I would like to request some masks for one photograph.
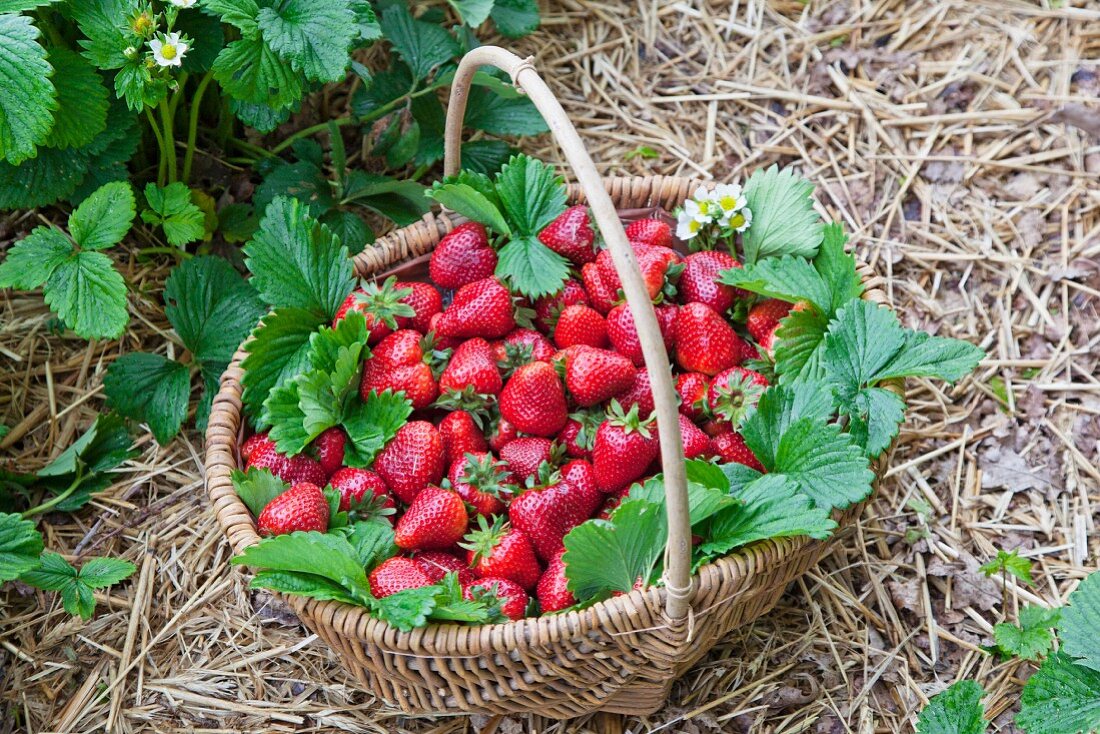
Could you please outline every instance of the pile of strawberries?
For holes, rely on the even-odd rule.
[[[335,320],[354,310],[365,314],[371,351],[362,371],[360,394],[365,399],[374,391],[403,391],[415,411],[367,469],[345,467],[343,429],[327,429],[305,453],[290,457],[279,454],[265,433],[251,436],[240,449],[247,466],[268,468],[292,487],[267,505],[257,520],[261,535],[328,529],[329,511],[321,487],[329,485],[341,494],[340,509],[389,508],[400,553],[378,565],[370,575],[372,593],[380,598],[405,589],[431,585],[455,571],[468,600],[493,594],[508,618],[561,610],[574,604],[562,560],[564,535],[589,518],[606,517],[633,485],[661,471],[650,381],[635,326],[608,251],[600,250],[586,208],[574,205],[541,231],[539,241],[571,261],[576,273],[559,292],[530,304],[494,276],[498,258],[481,223],[464,223],[441,240],[430,261],[431,283],[390,281],[368,284],[348,297]],[[741,265],[726,252],[702,251],[684,256],[673,248],[673,235],[665,221],[645,218],[625,228],[655,307],[666,348],[674,363],[684,456],[762,468],[735,429],[743,412],[756,402],[768,379],[742,364],[771,351],[777,324],[791,308],[781,301],[763,301],[748,309],[744,338],[728,318],[751,295],[717,282],[718,273]],[[440,289],[456,291],[446,309]]]

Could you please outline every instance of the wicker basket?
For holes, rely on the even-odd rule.
[[[473,71],[490,64],[505,70],[542,112],[580,182],[568,190],[570,203],[588,203],[612,254],[637,323],[654,392],[665,473],[669,526],[664,585],[626,594],[578,611],[486,626],[433,625],[405,634],[370,616],[364,608],[285,596],[304,624],[334,649],[345,667],[377,696],[409,713],[533,713],[563,719],[595,712],[645,714],[662,707],[672,683],[725,635],[770,610],[791,581],[819,562],[829,543],[802,538],[759,542],[701,568],[693,579],[690,574],[690,528],[675,393],[655,316],[618,216],[619,210],[647,208],[674,209],[700,184],[687,178],[653,176],[601,179],[559,104],[528,62],[496,47],[482,47],[465,56],[456,75],[447,122],[446,172],[457,170],[463,112]],[[220,523],[236,553],[259,541],[254,521],[232,487],[230,472],[239,466],[238,444],[241,433],[241,351],[223,376],[208,422],[206,464],[207,489]],[[396,267],[405,271],[430,253],[446,233],[464,220],[445,215],[431,215],[382,239],[354,259],[358,276],[377,277]],[[876,279],[864,272],[867,299],[884,300]],[[855,506],[837,517],[842,527],[860,512]]]

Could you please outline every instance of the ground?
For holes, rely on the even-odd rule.
[[[545,5],[543,31],[518,44],[556,91],[602,169],[610,174],[669,174],[728,182],[770,163],[793,164],[815,183],[822,213],[845,222],[860,257],[887,278],[887,292],[905,324],[975,342],[989,353],[978,374],[952,389],[910,380],[911,412],[875,498],[819,568],[792,586],[773,614],[730,635],[676,685],[666,706],[652,716],[549,722],[533,718],[409,718],[386,711],[345,676],[329,652],[282,610],[249,593],[206,502],[202,477],[203,437],[192,432],[161,448],[145,434],[141,454],[89,508],[76,516],[52,516],[44,527],[48,547],[71,553],[122,554],[140,566],[133,580],[102,599],[101,612],[91,623],[74,622],[54,599],[10,583],[0,594],[0,730],[59,731],[143,731],[586,732],[908,732],[926,699],[959,678],[976,677],[992,694],[985,700],[997,731],[1015,732],[1011,718],[1029,663],[1002,663],[982,650],[996,624],[1024,603],[1057,604],[1098,564],[1100,493],[1100,329],[1100,7],[1078,0],[837,1],[564,2]],[[159,297],[165,270],[123,255],[120,264],[132,288],[133,330],[120,342],[86,343],[47,332],[48,313],[38,295],[0,294],[0,421],[15,428],[0,444],[2,461],[33,470],[70,443],[102,405],[101,378],[112,357],[135,348],[171,350]],[[1034,585],[986,578],[975,570],[999,549],[1016,549],[1034,562]],[[31,229],[38,217],[28,213],[0,220],[0,243]],[[550,140],[535,140],[527,148],[556,158]]]

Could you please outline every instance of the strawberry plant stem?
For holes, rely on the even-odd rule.
[[[203,96],[213,77],[211,72],[207,72],[199,83],[190,102],[187,143],[183,164],[182,176],[181,180],[186,184],[189,183],[197,136],[199,114]]]
[[[320,123],[300,130],[289,136],[281,143],[277,145],[269,151],[263,151],[264,156],[274,156],[287,149],[295,140],[328,130],[331,123],[340,126],[355,123],[357,120],[349,115],[348,117],[338,118],[330,122]]]
[[[177,179],[177,164],[176,159],[172,109],[167,99],[161,101],[159,108],[163,128],[162,133],[162,139],[164,143],[164,154],[167,160],[167,183],[174,183]]]
[[[82,473],[78,473],[77,476],[69,486],[65,490],[46,501],[23,512],[22,516],[24,519],[49,510],[56,506],[72,495],[79,486],[83,478]]]
[[[164,140],[159,127],[151,111],[147,106],[144,110],[151,129],[158,144],[158,172],[157,179],[159,187],[166,185],[166,165],[167,157],[165,154]]]

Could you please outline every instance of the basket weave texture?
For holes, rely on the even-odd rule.
[[[563,719],[598,711],[643,714],[659,709],[667,697],[671,684],[727,633],[771,610],[789,583],[819,562],[831,542],[800,538],[760,541],[699,569],[687,616],[675,620],[666,615],[666,588],[654,587],[613,598],[583,610],[488,626],[432,625],[405,634],[370,616],[364,608],[284,596],[304,624],[331,647],[343,665],[362,685],[392,705],[410,713],[533,713]],[[240,351],[223,376],[208,423],[206,461],[207,490],[220,523],[236,553],[259,541],[254,521],[232,486],[230,472],[240,466],[238,446],[242,432]],[[460,216],[430,215],[383,238],[354,259],[357,274],[370,279],[431,252],[445,234],[463,221]],[[687,178],[654,176],[607,178],[604,185],[617,209],[676,208],[701,183]],[[881,281],[863,268],[867,299],[882,303]],[[857,517],[860,505],[837,515],[840,529]],[[570,186],[569,203],[585,203],[583,191]]]

